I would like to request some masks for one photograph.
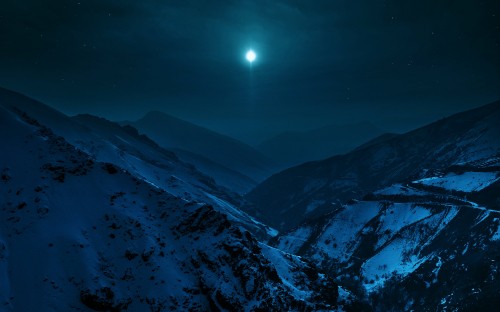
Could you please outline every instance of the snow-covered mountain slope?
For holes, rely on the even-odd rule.
[[[72,144],[93,157],[97,161],[111,163],[121,168],[125,169],[136,177],[161,188],[171,194],[187,200],[208,203],[218,210],[223,211],[233,220],[243,225],[254,232],[264,234],[269,233],[274,234],[274,231],[235,207],[241,201],[240,196],[216,184],[213,178],[199,171],[192,165],[179,160],[175,154],[160,147],[148,137],[139,134],[136,129],[130,126],[122,126],[104,119],[88,115],[83,115],[71,118],[43,104],[16,93],[0,89],[0,106],[5,107],[8,111],[26,113],[30,118],[35,115],[37,121],[46,126]]]
[[[115,123],[102,118],[90,115],[76,115],[72,119],[90,129],[94,135],[100,138],[99,141],[82,139],[76,142],[82,147],[89,151],[98,158],[112,163],[117,158],[123,159],[125,154],[130,154],[137,159],[135,162],[128,159],[117,164],[126,169],[143,175],[150,171],[143,168],[135,168],[134,166],[137,161],[145,161],[157,167],[167,166],[167,172],[171,172],[175,179],[176,186],[173,187],[173,178],[168,181],[162,181],[159,171],[154,173],[154,177],[149,176],[148,180],[165,188],[180,188],[185,192],[187,189],[191,189],[188,193],[197,193],[201,188],[210,193],[215,194],[223,192],[219,186],[223,186],[228,185],[227,190],[232,191],[230,183],[220,184],[215,181],[212,175],[208,175],[199,171],[197,166],[195,169],[191,163],[185,161],[188,157],[179,158],[178,151],[166,150],[162,148],[155,142],[144,135],[140,135],[136,129],[131,126],[121,126]],[[218,171],[221,175],[225,174],[231,176],[227,179],[234,177],[235,185],[244,178],[233,172],[228,173],[229,170],[221,166],[217,167],[214,163],[212,169],[208,160],[208,164],[202,168],[210,168],[210,171]],[[185,187],[186,182],[193,184],[194,188]],[[110,145],[113,147],[112,151],[107,151]],[[245,181],[240,184],[246,184],[249,181]],[[119,151],[120,155],[116,155],[116,151]],[[203,196],[198,193],[198,198]],[[248,187],[246,185],[237,187]],[[187,172],[180,172],[183,170]]]
[[[1,104],[0,109],[0,232],[0,305],[2,311],[273,311],[310,311],[333,310],[337,304],[337,286],[331,279],[300,259],[257,242],[250,233],[234,225],[225,215],[204,204],[194,203],[168,193],[144,179],[140,179],[129,172],[111,163],[99,162],[26,114]]]
[[[277,247],[288,252],[304,256],[339,278],[339,283],[358,291],[358,295],[367,292],[374,308],[379,311],[421,310],[426,311],[468,311],[476,307],[480,310],[486,307],[498,306],[500,285],[500,157],[489,157],[484,159],[452,166],[438,171],[421,173],[425,178],[401,184],[396,184],[366,195],[362,201],[354,200],[324,217],[304,224],[279,237],[275,242]]]
[[[220,165],[249,177],[253,180],[259,182],[268,177],[275,172],[275,164],[270,160],[253,148],[239,141],[185,121],[158,111],[153,111],[131,124],[145,134],[160,144],[163,148],[172,148],[179,149],[200,155]]]
[[[245,197],[254,204],[246,210],[259,216],[280,230],[290,229],[309,219],[320,216],[339,207],[349,199],[360,198],[367,193],[395,183],[423,178],[426,171],[439,170],[453,165],[500,155],[500,101],[482,107],[448,117],[403,135],[389,136],[374,141],[345,155],[338,155],[326,160],[308,163],[286,170],[271,177],[259,185]]]
[[[197,169],[213,178],[217,184],[239,194],[243,195],[247,193],[257,185],[257,182],[238,172],[225,167],[205,157],[185,150],[173,148],[172,151],[183,161],[194,165]]]
[[[167,150],[174,153],[176,162],[182,161],[191,165],[195,165],[196,169],[213,179],[215,183],[239,194],[244,194],[257,184],[257,183],[241,173],[234,171],[216,163],[206,158],[190,152],[172,148]],[[122,126],[104,119],[89,115],[79,115],[72,117],[72,119],[85,126],[96,131],[100,134],[107,133],[110,139],[120,137],[120,141],[114,143],[119,145],[120,149],[126,144],[130,149],[130,146],[135,147],[142,144],[147,141],[148,145],[153,145],[156,150],[163,150],[156,142],[150,140],[146,135],[140,135],[134,127],[130,126]],[[88,146],[94,151],[98,151],[98,147]],[[132,137],[132,142],[126,141],[123,136],[128,138]],[[177,165],[171,167],[180,167]],[[147,147],[151,150],[151,146]]]
[[[382,130],[368,122],[359,122],[361,123],[342,125],[330,125],[308,131],[300,132],[284,132],[263,142],[256,147],[260,152],[274,160],[281,165],[281,169],[293,166],[309,161],[324,159],[333,155],[346,153],[361,144],[381,134]]]

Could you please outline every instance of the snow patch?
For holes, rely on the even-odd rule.
[[[492,241],[500,241],[500,225],[499,223],[496,231],[491,238]]]
[[[394,275],[408,275],[414,271],[424,262],[429,258],[427,257],[420,258],[412,252],[418,247],[419,242],[409,239],[398,239],[391,242],[392,243],[373,257],[366,261],[362,266],[362,273],[365,278],[365,287],[368,292],[372,292],[383,285],[387,279]]]
[[[312,212],[318,208],[318,207],[322,205],[327,201],[323,200],[314,200],[310,203],[309,203],[306,209],[305,214],[308,214]]]
[[[352,243],[357,241],[356,237],[366,224],[378,214],[380,210],[377,202],[367,202],[361,201],[355,204],[347,206],[340,212],[331,219],[325,230],[318,239],[317,247],[321,252],[325,253],[328,257],[342,261],[348,260],[357,246]],[[325,257],[316,253],[313,258],[320,261]]]
[[[415,181],[415,183],[431,186],[439,187],[450,190],[460,191],[467,192],[478,191],[492,184],[500,179],[498,172],[466,172],[461,174],[449,173],[442,177],[432,177],[419,180]]]
[[[377,249],[387,242],[390,238],[398,232],[404,227],[417,222],[430,216],[431,212],[426,208],[419,206],[413,207],[413,204],[409,203],[395,203],[390,206],[380,218],[381,223],[378,232],[382,234],[379,239],[375,247]]]
[[[407,185],[397,184],[395,184],[390,186],[374,192],[374,194],[379,195],[384,195],[388,196],[395,195],[416,196],[422,196],[427,194],[428,193],[420,190],[419,190]]]
[[[293,254],[298,252],[298,251],[307,241],[312,233],[312,229],[309,227],[301,227],[286,235],[280,237],[279,240],[278,248],[285,251]]]

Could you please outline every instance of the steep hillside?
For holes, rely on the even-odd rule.
[[[361,123],[345,125],[331,125],[304,132],[286,132],[265,141],[256,147],[258,150],[278,163],[284,168],[294,166],[309,161],[319,160],[327,158],[333,155],[346,153],[361,144],[381,134],[382,130],[370,123],[366,122]]]
[[[181,149],[172,148],[171,150],[183,161],[194,165],[197,169],[213,178],[217,184],[241,195],[243,195],[247,193],[257,185],[257,182],[239,172],[235,171],[217,163],[203,156]]]
[[[248,194],[246,198],[254,204],[246,209],[266,220],[269,224],[281,230],[290,229],[304,221],[334,210],[350,199],[358,199],[367,193],[395,183],[418,179],[425,176],[426,172],[446,168],[453,165],[491,157],[500,154],[500,101],[479,108],[448,117],[416,130],[404,134],[380,139],[344,155],[340,155],[321,161],[307,163],[284,171],[269,178]]]
[[[183,150],[200,155],[216,163],[249,177],[255,181],[259,182],[271,175],[273,173],[275,165],[268,159],[251,147],[239,141],[185,121],[171,116],[161,112],[154,111],[147,114],[142,118],[130,124],[160,144],[163,148],[173,148]]]
[[[321,218],[304,224],[281,236],[275,242],[278,248],[310,259],[325,270],[338,277],[338,282],[357,291],[359,295],[367,294],[376,311],[420,310],[427,311],[460,311],[485,310],[499,304],[500,274],[500,157],[490,157],[480,160],[456,165],[434,172],[425,172],[425,178],[391,186],[369,194],[362,201],[353,201]]]
[[[96,161],[111,163],[126,170],[136,177],[162,189],[173,195],[187,200],[210,204],[216,209],[225,212],[233,220],[253,231],[262,235],[273,234],[273,230],[255,220],[235,207],[241,200],[240,196],[233,192],[218,185],[213,178],[198,171],[195,167],[180,160],[173,152],[163,149],[146,136],[140,134],[131,126],[122,126],[104,119],[88,115],[83,115],[71,118],[41,103],[16,93],[0,89],[0,106],[11,112],[36,116],[36,120],[62,137],[70,143],[91,156]]]
[[[337,286],[331,279],[300,259],[257,242],[250,233],[236,226],[222,213],[205,204],[194,203],[166,192],[146,179],[139,179],[129,172],[113,164],[97,161],[43,125],[33,117],[2,103],[0,107],[0,143],[3,147],[0,156],[0,301],[3,311],[214,311],[227,310],[250,311],[317,311],[334,309],[337,304]]]
[[[249,178],[201,156],[186,151],[175,149],[165,149],[161,147],[154,141],[145,135],[140,135],[137,129],[129,125],[121,126],[118,124],[105,119],[90,115],[78,115],[71,118],[92,131],[97,136],[101,137],[101,141],[108,142],[112,142],[121,151],[136,150],[136,156],[138,153],[139,158],[144,159],[145,151],[153,149],[158,153],[169,154],[169,158],[175,158],[175,160],[168,159],[167,163],[175,163],[171,166],[171,170],[181,167],[193,167],[196,163],[195,170],[191,169],[191,175],[197,175],[193,172],[200,171],[196,174],[200,176],[200,172],[206,175],[205,180],[212,180],[217,184],[239,194],[244,194],[257,184]],[[79,143],[94,154],[99,154],[100,148],[95,146],[92,142],[83,142],[81,139]],[[156,160],[155,165],[164,162]],[[184,178],[176,174],[176,176],[182,179]],[[145,143],[150,146],[144,147]]]

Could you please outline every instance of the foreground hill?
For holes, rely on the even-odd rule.
[[[225,212],[232,220],[244,225],[255,233],[259,232],[264,234],[275,232],[236,208],[241,199],[239,195],[228,189],[220,186],[213,178],[199,171],[192,165],[180,160],[176,154],[163,148],[147,137],[139,134],[137,130],[130,126],[121,126],[105,119],[89,115],[82,115],[71,118],[55,110],[48,106],[19,94],[0,88],[0,104],[8,111],[34,116],[42,124],[77,148],[85,152],[96,161],[111,163],[126,170],[135,177],[162,189],[173,195],[187,200],[210,204],[216,209]],[[235,179],[236,186],[239,180]]]
[[[259,182],[271,175],[273,173],[275,165],[267,158],[253,148],[241,142],[234,139],[174,117],[158,111],[154,111],[147,114],[142,118],[132,123],[140,132],[145,134],[157,142],[164,148],[181,150],[202,156],[220,165],[249,177],[253,180]]]
[[[190,311],[227,310],[250,311],[318,311],[335,309],[337,305],[337,286],[332,280],[299,258],[259,243],[250,233],[234,225],[226,215],[205,204],[193,202],[171,194],[144,178],[139,178],[114,164],[99,161],[56,134],[27,113],[1,102],[0,107],[0,143],[3,147],[0,156],[0,303],[3,311]],[[63,128],[67,119],[61,118],[58,127]]]
[[[149,156],[145,151],[153,149],[157,151],[170,154],[175,160],[169,159],[167,163],[170,163],[171,170],[182,167],[191,167],[190,171],[195,175],[194,172],[198,172],[197,176],[201,176],[201,172],[206,175],[205,180],[213,180],[212,184],[214,183],[238,194],[243,194],[247,192],[251,186],[257,184],[253,180],[239,173],[217,164],[210,160],[201,156],[181,150],[171,149],[167,150],[161,147],[155,142],[145,135],[140,135],[137,129],[129,125],[121,126],[114,122],[98,117],[86,114],[76,115],[70,118],[93,132],[95,136],[101,137],[101,141],[111,142],[118,147],[120,151],[136,150],[136,153],[139,158],[145,158],[142,156]],[[99,148],[92,142],[87,142],[86,149],[98,154],[104,154],[98,152]],[[182,178],[179,174],[175,174],[176,177]],[[83,144],[82,139],[78,143]],[[162,161],[156,161],[159,165]]]
[[[310,259],[323,269],[338,277],[338,282],[367,297],[376,311],[420,310],[425,311],[486,311],[499,304],[500,278],[500,157],[496,156],[452,166],[438,171],[425,173],[425,178],[401,184],[396,184],[369,194],[360,201],[353,201],[319,219],[310,221],[279,237],[274,243],[281,249]]]
[[[375,311],[487,311],[500,304],[500,267],[500,101],[479,108],[452,116],[403,135],[386,135],[366,143],[348,154],[333,157],[324,161],[312,162],[288,170],[271,177],[247,196],[256,203],[254,209],[283,231],[272,242],[277,248],[308,259],[337,278],[337,282],[367,300]]]
[[[321,161],[307,163],[284,171],[269,178],[248,194],[246,198],[255,205],[247,210],[266,219],[269,224],[281,230],[291,229],[304,221],[334,210],[350,199],[358,199],[370,192],[397,183],[424,177],[427,172],[446,168],[453,165],[493,157],[500,154],[500,101],[482,107],[448,117],[403,135],[387,136],[364,145],[347,154],[337,156]]]

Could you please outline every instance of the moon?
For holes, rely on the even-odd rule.
[[[248,52],[247,50],[246,57],[247,61],[251,63],[254,62],[257,56],[255,52],[253,50],[249,50]]]

